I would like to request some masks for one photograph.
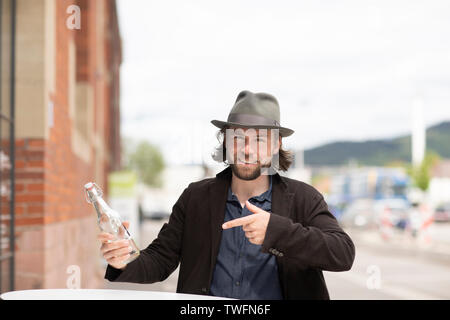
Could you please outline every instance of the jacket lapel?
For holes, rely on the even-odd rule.
[[[273,178],[272,193],[272,213],[282,216],[289,217],[289,213],[291,208],[294,194],[288,191],[287,184],[280,175],[276,173]]]
[[[228,191],[231,181],[231,168],[228,168],[217,174],[215,179],[209,191],[210,224],[211,232],[211,260],[210,282],[212,278],[212,275],[219,249],[222,232],[222,225],[224,221],[226,202]]]
[[[272,195],[272,214],[274,214],[290,218],[290,213],[292,206],[294,197],[294,193],[288,191],[288,187],[286,182],[278,173],[273,176]],[[284,298],[289,296],[286,285],[287,280],[285,276],[284,267],[285,259],[277,257],[277,261],[280,280],[282,285],[283,294]]]

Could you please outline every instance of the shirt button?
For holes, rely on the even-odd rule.
[[[238,280],[235,284],[237,285],[235,286],[239,286],[240,284],[240,282]]]

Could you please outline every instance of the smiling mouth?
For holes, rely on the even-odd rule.
[[[246,165],[256,165],[258,164],[257,160],[256,162],[249,162],[238,159],[237,164]]]

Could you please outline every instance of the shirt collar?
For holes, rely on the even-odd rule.
[[[261,194],[260,195],[251,197],[250,199],[255,199],[260,202],[267,201],[271,202],[272,190],[272,175],[269,175],[269,189],[264,192]],[[231,189],[231,184],[228,190],[228,192],[227,201],[238,200],[237,196],[233,193]]]

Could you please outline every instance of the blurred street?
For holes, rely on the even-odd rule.
[[[344,299],[353,300],[360,299],[364,300],[381,299],[450,299],[450,243],[445,243],[442,239],[450,234],[450,224],[436,224],[435,228],[436,240],[440,244],[434,243],[422,248],[409,246],[404,242],[387,243],[374,231],[348,231],[355,243],[356,249],[356,258],[352,269],[347,272],[324,272],[331,300],[339,300]],[[177,270],[168,279],[160,283],[140,285],[142,284],[111,283],[105,280],[105,287],[113,289],[129,289],[176,292]],[[141,226],[141,248],[145,248],[156,236],[164,221],[144,220]]]
[[[411,244],[386,242],[375,232],[364,231],[362,232],[349,232],[356,246],[356,258],[352,268],[349,272],[336,273],[324,272],[330,294],[331,299],[413,299],[450,299],[450,253],[448,245],[435,244],[420,248]],[[450,231],[450,224],[444,228]]]

